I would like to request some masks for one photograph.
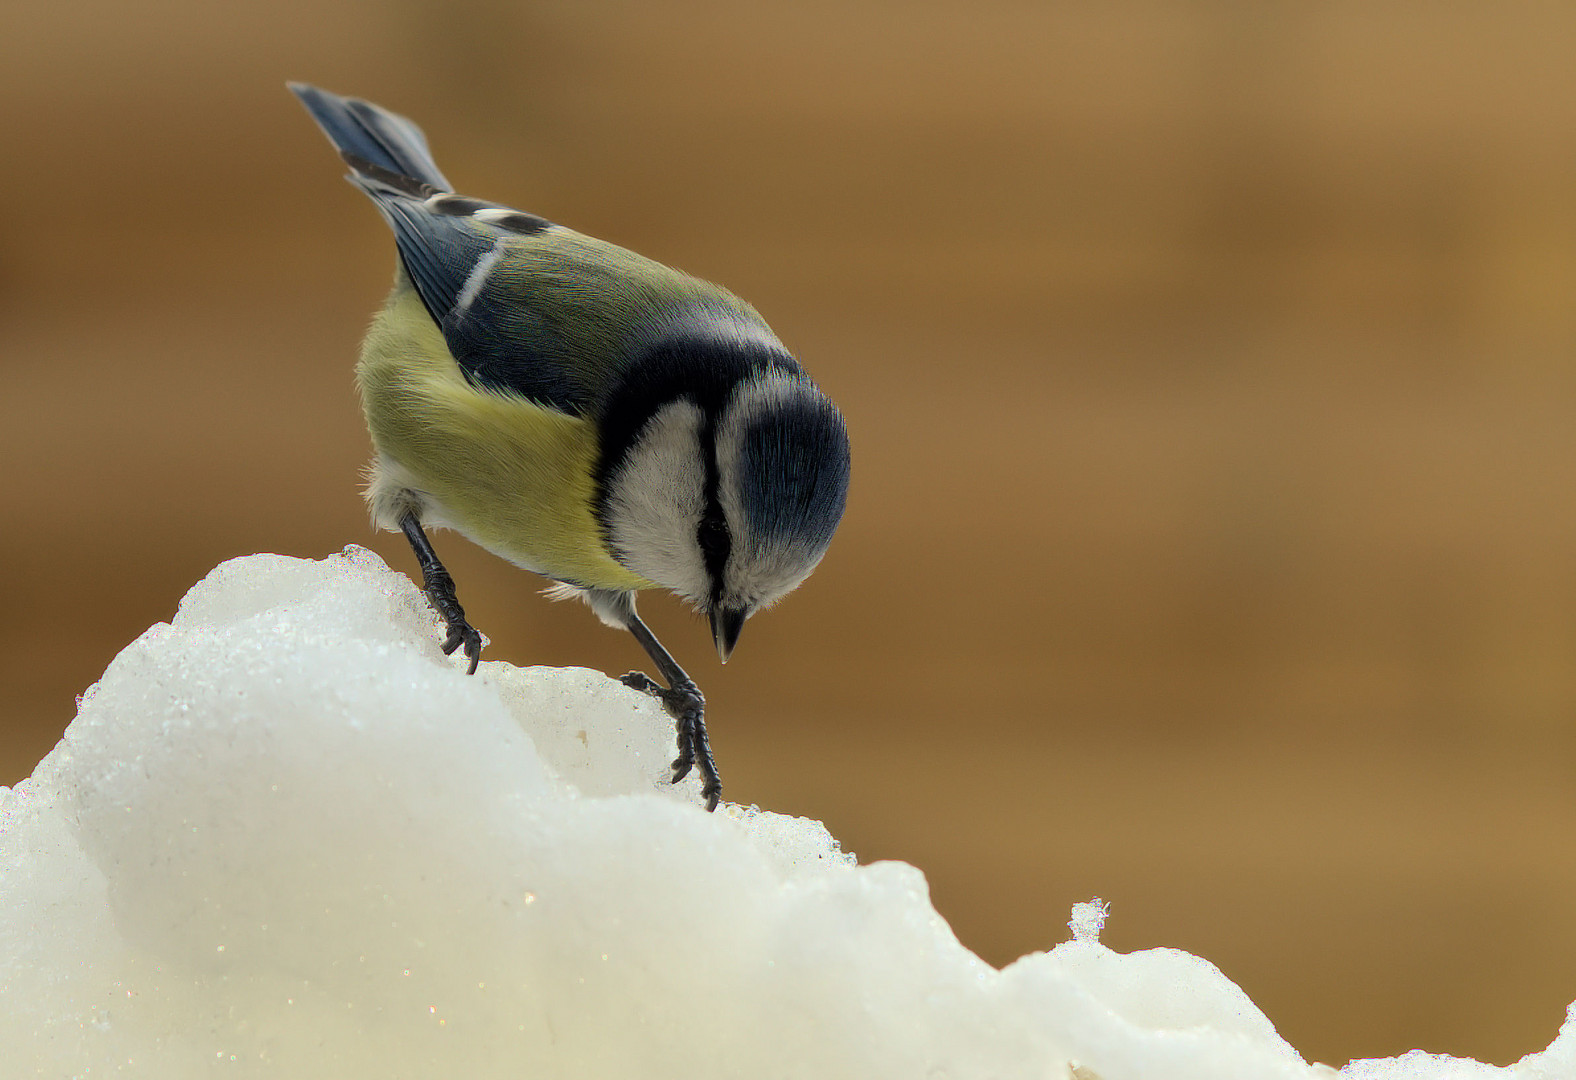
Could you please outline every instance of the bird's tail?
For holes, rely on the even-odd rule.
[[[434,163],[423,132],[410,120],[363,100],[339,96],[306,84],[291,82],[287,86],[301,101],[347,162],[360,176],[409,190],[416,185],[398,183],[404,179],[440,192],[451,192],[453,188]]]

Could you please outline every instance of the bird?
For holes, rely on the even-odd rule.
[[[715,649],[726,664],[749,617],[796,589],[820,563],[844,514],[849,488],[851,449],[845,418],[751,305],[719,286],[508,205],[458,194],[434,162],[425,134],[409,119],[374,104],[292,81],[288,86],[340,153],[351,183],[369,197],[393,232],[398,256],[393,287],[363,341],[355,376],[373,450],[365,496],[376,527],[406,536],[422,574],[424,594],[446,628],[444,654],[462,653],[474,675],[484,645],[426,531],[446,528],[550,582],[549,597],[582,599],[605,625],[632,633],[664,681],[631,671],[621,681],[660,700],[676,724],[675,784],[696,770],[707,810],[717,808],[722,787],[706,729],[704,694],[636,613],[637,592],[663,587],[708,618]]]

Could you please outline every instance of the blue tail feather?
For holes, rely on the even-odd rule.
[[[424,135],[418,126],[406,118],[359,99],[342,97],[306,84],[294,82],[287,84],[353,168],[359,167],[356,159],[400,176],[408,177],[443,192],[454,191],[452,186],[434,163]]]

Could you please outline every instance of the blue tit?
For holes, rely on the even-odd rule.
[[[823,558],[844,510],[850,470],[849,440],[842,416],[750,305],[717,286],[509,206],[454,194],[415,123],[367,102],[292,83],[291,87],[351,168],[347,178],[371,199],[394,233],[399,258],[393,290],[365,336],[356,378],[374,450],[366,496],[376,525],[406,535],[422,571],[425,595],[447,626],[446,654],[462,649],[474,673],[483,646],[425,532],[430,527],[454,529],[494,554],[556,582],[550,595],[582,597],[605,624],[632,632],[667,684],[633,672],[622,681],[657,696],[677,722],[676,782],[697,768],[709,810],[722,790],[704,726],[704,696],[636,614],[636,592],[665,586],[708,617],[715,645],[725,663],[747,618],[799,586]]]

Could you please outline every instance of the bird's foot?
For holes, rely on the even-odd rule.
[[[463,647],[463,655],[469,659],[467,674],[474,674],[478,667],[483,644],[482,637],[477,630],[462,618],[457,621],[448,623],[448,634],[441,650],[449,656]]]
[[[703,781],[702,792],[708,811],[715,811],[720,799],[721,783],[710,747],[704,721],[704,697],[694,683],[686,681],[666,688],[642,672],[629,672],[619,679],[625,685],[657,698],[676,722],[678,754],[672,764],[673,774],[670,781],[676,783],[682,780],[695,768]]]
[[[423,577],[423,590],[431,605],[446,624],[448,633],[442,649],[449,656],[462,647],[469,662],[467,674],[474,674],[478,667],[483,645],[482,636],[468,622],[457,599],[454,581],[435,553],[413,510],[402,517],[400,525],[417,558]]]
[[[452,578],[446,573],[428,575],[424,591],[430,603],[445,623],[448,633],[441,650],[448,656],[461,649],[469,661],[467,674],[474,674],[478,667],[483,645],[482,635],[466,620],[463,609],[458,603]]]

